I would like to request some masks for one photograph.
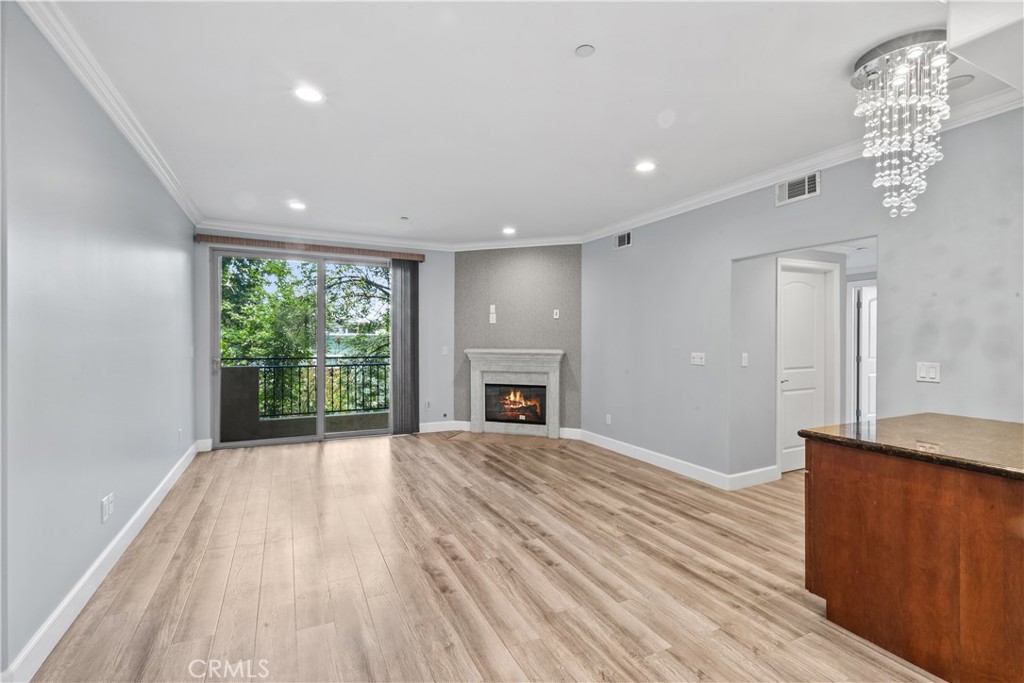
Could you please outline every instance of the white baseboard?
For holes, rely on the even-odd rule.
[[[469,421],[446,421],[442,422],[432,422],[420,423],[419,428],[419,433],[426,433],[448,431],[470,431],[471,426]],[[560,428],[559,433],[560,438],[580,440],[581,436],[581,430],[574,428]]]
[[[580,440],[599,446],[623,455],[643,461],[661,468],[727,491],[731,491],[777,480],[781,477],[778,466],[766,467],[733,474],[727,474],[697,465],[640,447],[576,428],[560,428],[560,438]],[[421,423],[419,431],[423,433],[449,431],[470,431],[470,423],[465,421],[448,421]]]
[[[213,443],[212,439],[200,439],[195,442],[195,450],[197,454],[200,453],[210,451],[213,449]]]
[[[470,421],[439,421],[433,422],[420,423],[419,428],[419,433],[425,433],[449,431],[468,431],[470,428]]]
[[[721,489],[731,491],[779,479],[780,474],[776,466],[767,467],[734,474],[727,474],[697,465],[644,448],[587,431],[581,431],[581,440],[639,460]]]
[[[155,510],[198,452],[211,449],[211,440],[200,440],[195,442],[179,460],[98,557],[14,659],[0,678],[4,682],[30,681],[39,668],[95,592],[114,565],[137,535]]]

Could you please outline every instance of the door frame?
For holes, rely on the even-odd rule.
[[[779,285],[783,271],[819,273],[825,274],[825,380],[824,391],[826,424],[841,423],[841,407],[840,310],[841,306],[840,295],[841,265],[834,262],[778,257],[776,269],[776,353],[775,394],[776,428],[775,449],[776,467],[782,472],[781,452],[783,429],[782,392],[780,378],[782,359],[781,292]],[[821,425],[807,425],[814,428]]]
[[[379,261],[372,259],[348,259],[297,250],[259,249],[240,249],[215,247],[211,249],[210,268],[210,311],[211,433],[213,449],[224,449],[312,442],[355,437],[389,435],[392,431],[392,415],[389,407],[388,429],[326,433],[325,397],[326,359],[326,294],[325,279],[327,263],[338,263],[362,265],[391,265],[390,258]],[[317,300],[317,368],[316,372],[317,390],[316,430],[314,434],[297,436],[226,442],[220,441],[221,371],[220,328],[221,258],[226,256],[237,258],[300,260],[317,264],[318,279]],[[393,395],[391,385],[388,394]],[[388,381],[393,384],[393,375]]]
[[[858,314],[856,303],[857,290],[863,287],[870,286],[877,287],[877,278],[860,280],[846,280],[846,304],[847,308],[846,321],[846,357],[844,361],[846,382],[846,409],[844,419],[848,422],[857,422],[857,375],[858,369],[857,354],[858,332],[857,324]]]

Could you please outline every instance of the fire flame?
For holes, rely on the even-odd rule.
[[[509,394],[501,399],[501,401],[505,409],[513,409],[511,410],[521,409],[533,406],[540,410],[540,403],[539,399],[524,399],[521,391],[511,390]]]

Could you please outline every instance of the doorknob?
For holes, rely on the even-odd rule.
[[[788,379],[784,379],[780,381],[780,384],[783,384],[789,382],[789,380]]]

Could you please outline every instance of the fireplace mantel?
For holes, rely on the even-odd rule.
[[[464,350],[470,361],[471,379],[471,431],[544,436],[551,438],[560,438],[560,365],[565,351],[558,349],[498,349],[474,348]],[[489,384],[526,384],[546,387],[546,425],[538,425],[492,422],[485,420],[485,386]]]

